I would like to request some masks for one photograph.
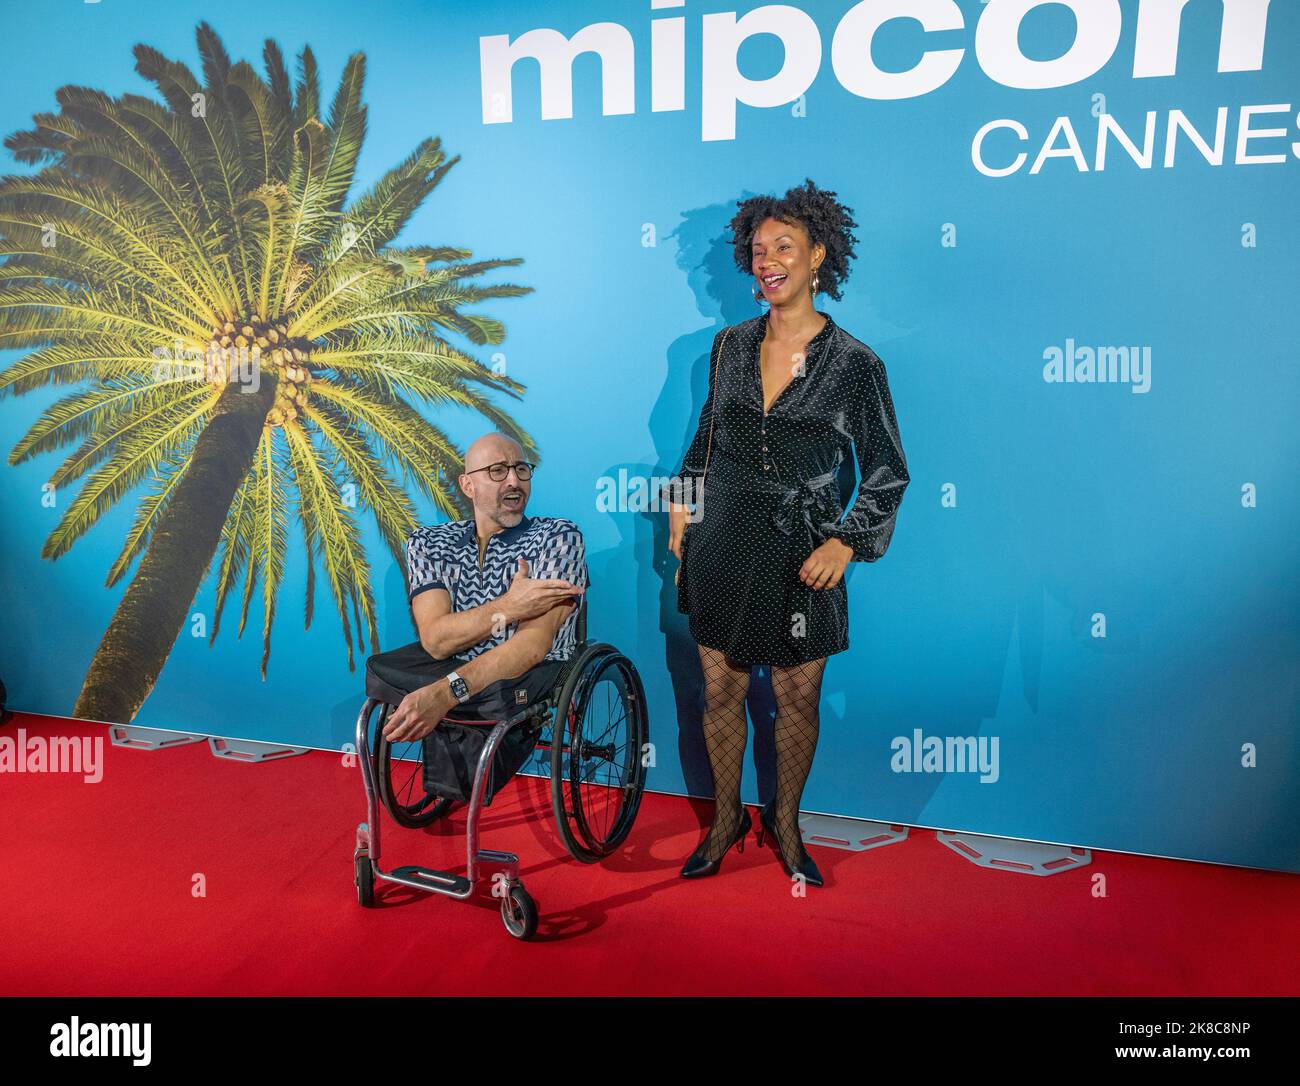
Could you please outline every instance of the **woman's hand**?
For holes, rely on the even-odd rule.
[[[680,562],[682,557],[681,552],[681,546],[687,523],[689,510],[687,506],[674,503],[670,503],[670,526],[669,549]]]
[[[813,551],[803,564],[799,573],[801,581],[806,585],[815,589],[833,588],[838,585],[853,554],[852,548],[836,537],[832,537]]]

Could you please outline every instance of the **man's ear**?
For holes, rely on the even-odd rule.
[[[469,476],[465,474],[458,475],[458,485],[462,493],[472,501],[473,495],[473,484],[474,480]]]

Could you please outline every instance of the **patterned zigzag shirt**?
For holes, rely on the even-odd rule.
[[[535,579],[561,578],[586,589],[589,584],[582,533],[573,521],[561,518],[523,516],[519,524],[490,536],[480,569],[475,524],[473,519],[417,528],[408,538],[406,546],[409,599],[435,587],[449,592],[452,611],[466,611],[504,595],[517,571],[520,557],[528,563],[529,576]],[[575,648],[578,608],[574,606],[560,626],[546,660],[569,660]],[[510,623],[500,636],[491,636],[455,655],[470,660],[502,643],[517,630],[517,623]]]

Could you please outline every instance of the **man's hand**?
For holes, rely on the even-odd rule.
[[[557,579],[546,579],[534,580],[529,576],[528,563],[520,557],[518,570],[511,583],[509,590],[497,600],[503,614],[512,622],[535,618],[546,613],[569,597],[581,594],[584,589],[565,580]]]
[[[441,679],[406,695],[391,716],[383,729],[383,733],[390,743],[419,740],[433,730],[457,702],[446,679]]]
[[[852,548],[836,537],[832,537],[812,552],[802,565],[799,575],[802,582],[812,588],[817,589],[833,588],[838,585],[853,554]]]

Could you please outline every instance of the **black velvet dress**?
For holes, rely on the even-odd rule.
[[[874,352],[824,315],[827,323],[807,344],[803,372],[793,378],[764,414],[760,348],[768,326],[766,313],[732,327],[719,360],[720,331],[709,356],[710,387],[696,433],[670,492],[678,499],[699,500],[684,537],[678,603],[698,644],[720,650],[742,665],[792,666],[848,649],[847,597],[844,580],[832,589],[811,589],[798,578],[799,568],[816,547],[833,535],[851,547],[854,561],[875,561],[885,554],[909,477],[883,363]],[[839,500],[838,466],[855,451],[860,480],[855,501],[846,515]],[[714,424],[706,474],[711,418]]]

